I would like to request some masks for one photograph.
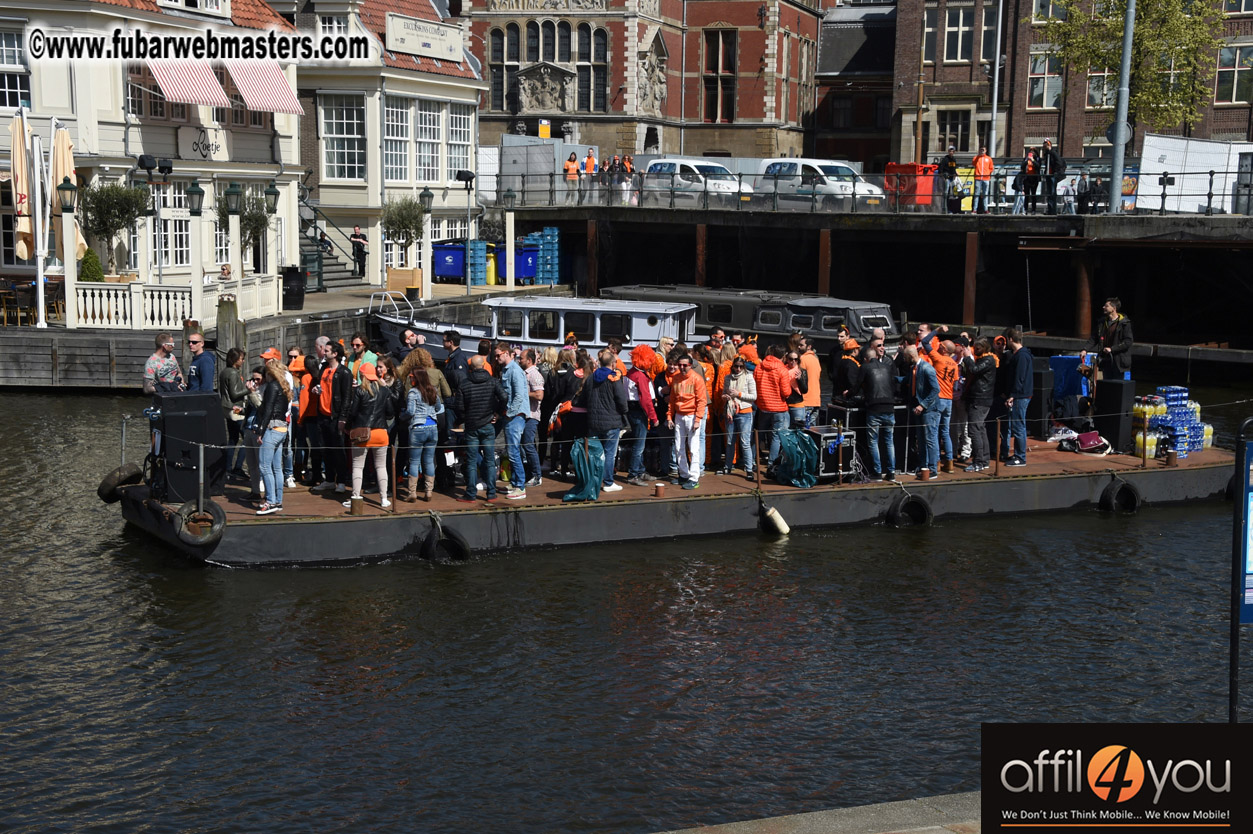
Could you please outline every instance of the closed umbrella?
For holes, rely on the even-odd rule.
[[[52,198],[56,189],[68,175],[71,183],[77,184],[76,170],[73,155],[73,143],[68,130],[64,128],[58,128],[54,136],[53,145],[51,188],[53,193],[48,196]],[[54,232],[58,241],[63,240],[62,232],[60,198],[50,199]],[[81,259],[86,252],[87,245],[76,221],[74,225],[75,241],[75,259]]]
[[[16,237],[15,250],[17,258],[28,261],[32,256],[35,248],[31,215],[28,149],[29,145],[29,128],[19,109],[10,127],[11,141],[11,161],[12,189],[16,219],[15,233]]]

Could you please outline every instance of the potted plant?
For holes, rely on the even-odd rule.
[[[130,229],[147,209],[149,198],[146,189],[111,183],[90,186],[83,190],[80,199],[83,230],[96,242],[103,242],[107,248],[108,275],[116,275],[116,243],[119,235],[125,230]]]
[[[81,261],[77,280],[83,282],[101,282],[105,281],[103,269],[98,256],[93,249],[88,248]]]
[[[407,251],[411,244],[423,238],[425,213],[419,201],[413,197],[407,196],[396,199],[389,199],[383,208],[381,223],[385,238]],[[421,273],[420,269],[388,267],[387,285],[389,290],[406,291],[418,284]]]

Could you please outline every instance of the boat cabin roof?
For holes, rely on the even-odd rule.
[[[859,309],[875,307],[880,308],[890,307],[886,302],[848,300],[830,297],[814,296],[806,296],[788,300],[785,304],[790,307],[808,309]]]
[[[594,313],[608,312],[617,313],[629,312],[641,314],[674,315],[685,313],[697,309],[695,304],[684,302],[653,302],[622,299],[576,298],[542,295],[544,296],[527,296],[501,297],[486,299],[481,303],[490,308],[504,307],[508,308],[571,311],[580,311]]]

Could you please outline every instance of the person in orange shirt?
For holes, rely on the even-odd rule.
[[[563,169],[566,185],[566,197],[565,201],[566,205],[573,205],[578,203],[578,195],[580,175],[579,164],[575,153],[571,152],[568,159],[563,165]]]
[[[582,163],[582,169],[584,189],[585,192],[583,202],[592,202],[595,200],[597,164],[594,149],[590,147],[587,150],[587,154]]]
[[[707,416],[708,393],[703,375],[693,371],[693,358],[689,355],[683,355],[676,360],[677,372],[670,383],[667,427],[675,432],[674,447],[679,477],[671,481],[687,490],[696,489],[699,485],[703,462],[701,456],[703,429]]]
[[[990,191],[991,179],[995,165],[994,160],[988,155],[986,146],[981,146],[978,155],[973,159],[974,179],[974,193],[973,212],[977,214],[988,214],[988,196]]]
[[[807,375],[808,385],[807,393],[803,395],[801,405],[805,410],[805,427],[812,427],[817,420],[822,398],[821,387],[822,363],[811,341],[806,338],[801,338],[797,351],[800,357],[799,366]]]
[[[959,375],[958,366],[951,356],[950,343],[937,340],[930,354],[930,361],[935,370],[939,386],[939,425],[938,429],[940,449],[940,464],[942,472],[953,472],[953,448],[950,430],[953,408],[953,391]]]

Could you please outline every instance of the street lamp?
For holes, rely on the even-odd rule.
[[[467,198],[467,223],[465,249],[465,267],[467,296],[471,293],[470,252],[471,232],[471,191],[475,177],[474,173],[468,170],[457,170],[455,177],[456,181],[465,183]]]
[[[515,274],[516,262],[515,255],[514,210],[517,194],[510,188],[505,191],[502,198],[505,210],[505,239],[506,247],[505,258],[506,282],[508,290],[514,289],[516,279]]]
[[[198,179],[193,179],[192,183],[188,186],[185,192],[189,213],[193,217],[198,217],[202,216],[204,196],[206,192],[198,183]]]
[[[511,188],[506,190],[503,196],[504,207],[506,211],[512,211],[515,206],[517,195]]]
[[[274,215],[277,211],[277,205],[280,193],[276,186],[275,180],[271,180],[268,186],[263,193],[264,195],[265,207],[267,214]]]
[[[424,304],[432,295],[432,257],[433,243],[430,239],[431,221],[431,212],[435,195],[427,186],[418,195],[418,200],[423,212],[423,242],[419,259],[421,271],[421,299]]]
[[[231,183],[224,193],[224,197],[228,214],[234,216],[240,215],[243,192],[241,186],[237,183]]]
[[[56,186],[62,214],[73,214],[75,210],[78,189],[71,181],[69,177],[65,176],[62,183]]]
[[[430,213],[433,204],[434,196],[429,187],[425,187],[418,195],[419,202],[424,212]]]

